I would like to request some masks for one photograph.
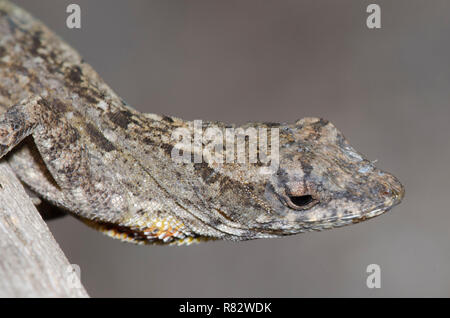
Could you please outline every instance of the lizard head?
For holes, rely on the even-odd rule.
[[[404,189],[400,182],[392,175],[376,168],[372,162],[366,159],[354,149],[350,145],[341,132],[337,130],[335,126],[326,120],[315,118],[304,118],[293,125],[280,127],[280,135],[279,166],[276,172],[268,176],[264,191],[264,196],[275,215],[271,225],[275,231],[277,223],[280,227],[291,226],[291,232],[310,230],[320,230],[359,222],[379,215],[387,211],[400,202],[404,195]]]
[[[335,126],[326,120],[315,118],[304,118],[291,125],[279,125],[279,163],[273,173],[256,177],[257,169],[242,171],[247,179],[253,178],[252,185],[240,193],[247,197],[240,202],[251,202],[235,215],[239,215],[239,224],[249,224],[247,237],[252,238],[280,236],[308,231],[338,227],[359,222],[379,215],[389,210],[400,202],[404,195],[404,188],[394,176],[377,168],[354,149]],[[245,209],[246,213],[241,213]]]

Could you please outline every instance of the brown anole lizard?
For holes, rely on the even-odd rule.
[[[6,1],[0,1],[0,107],[7,109],[0,117],[0,156],[5,156],[22,183],[43,200],[68,211],[88,224],[114,237],[137,243],[183,243],[213,239],[242,240],[276,237],[352,224],[384,213],[400,202],[404,194],[404,188],[394,176],[380,170],[351,147],[340,131],[328,121],[316,118],[304,118],[292,124],[250,123],[240,128],[276,129],[279,139],[277,166],[271,173],[261,173],[261,162],[219,163],[194,160],[181,162],[172,159],[177,141],[172,136],[179,128],[190,132],[195,123],[172,117],[140,113],[126,104],[74,50],[28,13]],[[220,129],[240,127],[215,122],[204,122],[200,127],[201,133],[212,127]],[[198,147],[192,147],[192,158],[203,156]],[[272,138],[268,148],[275,150]],[[248,149],[254,149],[249,140]]]

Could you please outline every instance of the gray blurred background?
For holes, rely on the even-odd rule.
[[[450,186],[450,67],[450,1],[376,1],[382,8],[382,29],[370,31],[365,25],[367,1],[280,0],[202,1],[101,1],[21,0],[16,2],[39,18],[80,52],[118,94],[140,111],[172,115],[191,120],[200,119],[242,123],[248,121],[291,121],[306,116],[319,116],[329,119],[341,130],[355,147],[382,168],[396,175],[406,186],[406,196],[403,203],[391,212],[373,220],[344,228],[277,239],[259,240],[241,243],[215,242],[186,247],[136,246],[108,238],[70,217],[50,222],[49,226],[71,262],[81,266],[81,278],[91,296],[145,296],[156,297],[183,296],[288,297],[315,296],[450,296]],[[66,7],[71,2],[79,3],[82,11],[82,30],[70,30],[65,27]],[[381,265],[381,289],[366,288],[366,266],[373,263]]]

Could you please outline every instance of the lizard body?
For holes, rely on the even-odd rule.
[[[0,117],[0,156],[5,156],[22,182],[42,199],[68,211],[88,224],[114,237],[136,243],[188,243],[194,241],[215,239],[244,240],[282,236],[352,224],[384,213],[400,202],[404,194],[404,188],[394,176],[378,169],[354,149],[334,125],[324,119],[304,118],[292,124],[250,123],[240,127],[216,122],[203,122],[199,128],[203,134],[210,128],[243,130],[253,127],[277,132],[280,145],[276,148],[273,138],[267,150],[278,150],[277,167],[272,173],[262,173],[263,163],[222,163],[193,160],[180,162],[173,160],[173,155],[181,150],[173,136],[176,131],[192,132],[196,123],[172,117],[140,113],[125,103],[74,50],[28,13],[6,1],[0,1],[0,106],[7,110]],[[202,147],[195,143],[190,149],[192,158],[202,158]],[[260,134],[257,140],[248,140],[248,149],[255,149],[259,157],[262,151],[257,147],[262,138]],[[224,137],[217,133],[211,138]],[[238,154],[233,152],[230,157],[236,158]]]

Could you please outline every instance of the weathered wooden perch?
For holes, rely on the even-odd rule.
[[[0,297],[88,297],[88,295],[61,249],[53,237],[46,224],[33,204],[19,181],[4,160],[0,165]]]

